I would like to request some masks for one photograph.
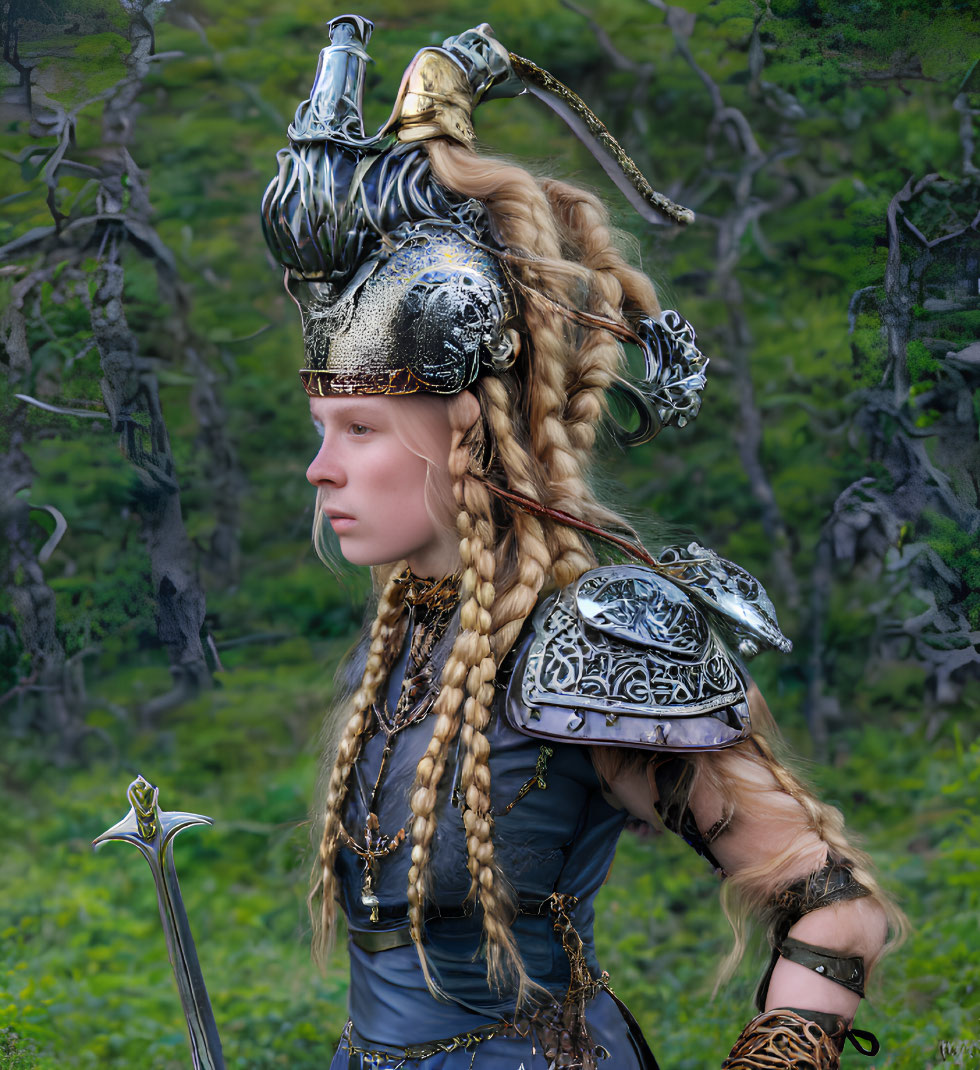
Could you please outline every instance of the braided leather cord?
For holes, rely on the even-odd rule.
[[[839,1045],[821,1026],[788,1009],[778,1009],[755,1016],[744,1028],[728,1057],[722,1064],[722,1070],[839,1070]],[[844,1026],[842,1020],[838,1019],[841,1045],[843,1041]]]

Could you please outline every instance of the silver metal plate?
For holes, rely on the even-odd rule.
[[[534,735],[593,743],[641,746],[668,750],[713,749],[737,742],[748,734],[749,718],[744,685],[735,664],[704,610],[686,593],[668,579],[643,566],[615,565],[592,570],[541,606],[534,619],[534,633],[514,673],[507,713],[515,727]]]
[[[778,625],[774,606],[761,583],[743,568],[692,541],[687,547],[671,547],[661,552],[658,559],[674,581],[697,601],[711,610],[724,637],[746,658],[753,656],[763,649],[776,649],[784,653],[792,651],[792,643],[781,631]]]

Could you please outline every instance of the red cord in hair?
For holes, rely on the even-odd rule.
[[[515,505],[527,512],[538,517],[546,517],[561,523],[589,533],[617,547],[660,573],[665,571],[664,567],[641,547],[602,528],[575,517],[563,511],[547,507],[533,499],[516,492],[502,488],[481,477],[474,477],[479,479],[494,495]]]

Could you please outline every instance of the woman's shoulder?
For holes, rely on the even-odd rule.
[[[747,737],[750,726],[746,678],[740,661],[768,647],[786,652],[792,647],[777,625],[774,608],[762,585],[744,569],[697,544],[663,550],[654,567],[632,564],[607,565],[591,570],[541,603],[517,648],[504,709],[513,728],[528,735],[564,741],[674,751],[719,749]]]

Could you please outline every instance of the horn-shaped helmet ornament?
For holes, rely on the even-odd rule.
[[[459,393],[481,376],[510,368],[520,347],[520,311],[502,264],[506,250],[497,242],[485,204],[467,200],[437,183],[422,142],[439,136],[473,144],[472,111],[482,100],[530,92],[550,105],[580,137],[645,218],[653,222],[687,223],[694,215],[651,188],[620,146],[578,96],[531,62],[506,51],[486,23],[418,53],[406,71],[390,118],[375,135],[364,134],[362,107],[368,41],[374,26],[368,19],[346,14],[327,23],[331,44],[322,50],[313,87],[288,129],[289,145],[278,153],[279,172],[266,190],[261,209],[267,244],[285,272],[285,287],[301,311],[306,357],[300,376],[309,395],[362,394]],[[633,316],[630,330],[615,324],[615,332],[640,346],[647,366],[643,381],[620,380],[615,389],[637,410],[638,426],[621,436],[629,444],[648,440],[669,422],[682,425],[697,413],[707,360],[698,352],[690,325],[671,311],[658,317]],[[609,329],[614,326],[596,317],[592,326]]]

